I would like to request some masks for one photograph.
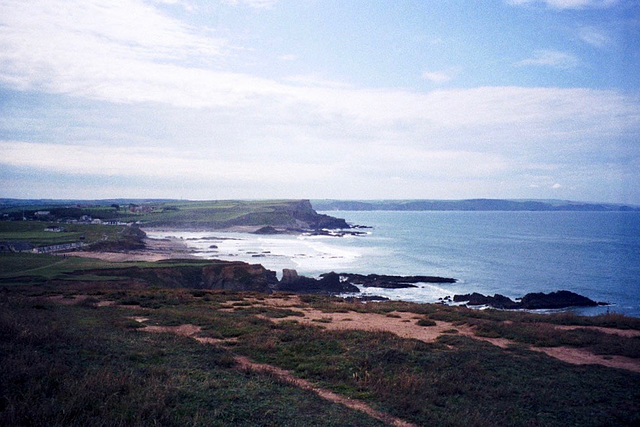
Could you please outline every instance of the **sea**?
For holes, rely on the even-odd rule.
[[[610,312],[640,317],[640,212],[606,212],[396,211],[332,211],[323,213],[346,219],[349,224],[370,227],[358,229],[362,235],[328,236],[263,235],[214,231],[189,232],[181,231],[156,231],[148,233],[151,238],[175,237],[184,241],[201,257],[211,259],[239,260],[260,264],[281,274],[282,269],[291,268],[306,276],[315,277],[326,272],[401,275],[429,275],[455,278],[457,282],[450,284],[418,284],[417,288],[399,289],[361,288],[362,294],[383,296],[391,299],[418,302],[437,302],[454,295],[475,292],[487,295],[501,294],[514,299],[531,292],[550,292],[568,290],[610,305],[590,308],[569,309],[580,314],[593,315]]]

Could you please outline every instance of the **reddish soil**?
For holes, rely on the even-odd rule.
[[[448,322],[437,321],[436,326],[424,327],[415,324],[422,317],[413,313],[401,312],[395,312],[385,315],[370,313],[360,313],[351,311],[347,313],[327,313],[305,306],[296,295],[285,298],[267,298],[263,300],[250,300],[253,304],[292,309],[303,313],[304,317],[294,316],[278,319],[271,321],[279,322],[287,320],[293,320],[306,324],[311,324],[332,330],[343,330],[350,329],[391,332],[401,337],[417,339],[426,342],[433,342],[442,334],[455,329],[461,335],[488,342],[499,347],[504,348],[515,343],[507,339],[476,336],[473,329],[466,325],[454,325]],[[541,352],[560,360],[576,365],[594,364],[633,371],[640,372],[640,360],[621,356],[606,356],[594,354],[586,349],[567,347],[536,347],[530,346],[530,350]],[[603,332],[627,336],[640,336],[640,331],[621,330],[610,328],[594,328]],[[570,329],[575,327],[558,326],[559,329]]]

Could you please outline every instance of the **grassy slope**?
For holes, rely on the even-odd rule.
[[[379,425],[368,417],[321,400],[265,374],[245,373],[234,368],[233,355],[246,355],[259,362],[276,365],[347,396],[365,400],[374,407],[420,425],[633,425],[640,422],[640,374],[602,367],[569,365],[517,345],[505,350],[468,338],[448,335],[432,345],[386,333],[359,331],[334,332],[290,322],[276,325],[263,318],[289,315],[291,310],[257,307],[244,296],[262,296],[200,290],[124,289],[106,284],[91,287],[89,298],[74,305],[59,305],[45,298],[63,291],[52,287],[15,286],[4,290],[0,297],[0,424],[150,424],[157,422],[168,425]],[[451,316],[451,311],[434,306],[399,303],[350,304],[324,297],[305,297],[306,302],[324,310],[349,310],[384,312],[397,309],[413,311],[424,317]],[[166,325],[195,324],[202,327],[207,337],[239,339],[232,347],[202,345],[193,340],[166,334],[152,335],[138,331],[139,324],[129,319],[137,314],[149,318],[149,324]],[[93,306],[100,299],[142,305],[141,309]],[[456,309],[458,321],[471,322],[477,320],[470,310]],[[82,283],[64,287],[64,294],[88,293]],[[491,321],[501,322],[502,312]],[[639,327],[632,319],[627,327]],[[532,318],[517,321],[534,323]]]
[[[189,339],[166,334],[149,335],[138,332],[127,318],[131,311],[116,308],[94,309],[87,304],[71,307],[53,304],[45,300],[36,300],[4,295],[0,299],[0,425],[7,425],[203,425],[279,425],[352,425],[375,426],[381,424],[334,404],[329,404],[313,394],[274,380],[268,376],[242,372],[233,369],[233,360],[228,351],[219,347],[202,346]]]
[[[272,324],[263,317],[285,317],[291,310],[259,308],[239,294],[201,290],[161,289],[138,283],[138,289],[130,288],[131,278],[71,275],[74,271],[121,268],[124,264],[88,259],[27,254],[1,254],[0,266],[0,425],[40,424],[57,425],[147,425],[156,422],[167,425],[379,425],[368,417],[321,400],[265,374],[243,373],[233,366],[233,355],[246,355],[259,362],[276,365],[347,396],[365,400],[375,408],[421,425],[633,425],[640,422],[640,374],[602,367],[570,365],[515,345],[506,350],[451,333],[432,345],[383,333],[359,331],[333,332],[294,323]],[[573,315],[546,316],[394,302],[359,304],[318,296],[304,296],[303,301],[325,311],[351,310],[384,313],[399,310],[414,312],[427,325],[432,319],[476,326],[480,334],[538,345],[566,345],[589,348],[598,354],[640,357],[640,339],[616,337],[587,329],[558,332],[547,323],[606,326],[640,330],[640,320],[614,315],[587,318]],[[150,324],[166,325],[195,324],[203,327],[206,337],[239,339],[233,347],[205,346],[187,338],[142,333],[129,316],[148,316]],[[158,263],[125,263],[129,266],[191,268],[209,261],[175,261]],[[53,303],[46,296],[84,294],[90,298],[72,306]],[[142,305],[142,309],[94,306],[100,299]]]
[[[91,243],[107,241],[116,241],[123,235],[128,233],[128,227],[124,226],[107,226],[91,224],[59,224],[51,222],[21,221],[0,221],[0,241],[28,241],[34,246],[44,246],[65,243],[80,242],[81,236],[86,243]],[[66,230],[63,232],[48,232],[43,230],[49,225],[62,226]]]
[[[84,214],[95,218],[117,220],[125,222],[138,221],[147,226],[200,227],[223,227],[235,225],[260,225],[269,224],[277,226],[290,226],[294,225],[290,212],[296,207],[299,201],[291,200],[250,201],[239,201],[227,200],[225,201],[186,201],[154,202],[139,205],[151,210],[140,212],[131,212],[126,205],[117,209],[109,205],[105,206],[66,207],[28,206],[25,216],[29,216],[39,210],[49,210],[52,216],[59,218],[78,218]],[[22,217],[22,211],[20,206],[14,206],[0,209],[0,213],[8,213]]]

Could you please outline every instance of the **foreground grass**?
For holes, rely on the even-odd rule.
[[[5,289],[0,297],[0,425],[150,425],[380,425],[377,421],[298,389],[270,375],[238,371],[233,356],[248,355],[252,360],[281,367],[341,394],[362,400],[379,410],[420,425],[637,425],[640,421],[640,374],[602,367],[569,365],[517,345],[506,350],[466,337],[448,335],[431,344],[379,332],[322,330],[322,323],[308,327],[291,320],[276,325],[267,319],[291,315],[290,309],[266,308],[254,303],[265,296],[182,289],[117,289],[111,286],[83,288],[79,283],[76,292],[87,298],[68,305],[51,302],[48,295],[61,292],[51,287],[14,287]],[[432,317],[452,315],[448,308],[400,303],[357,304],[313,296],[306,301],[330,311],[356,310],[389,313],[389,307]],[[202,336],[236,340],[230,345],[203,345],[190,338],[141,332],[140,325],[129,317],[143,315],[151,325],[195,324],[203,328]],[[474,322],[473,314],[460,309],[458,321]],[[110,300],[122,305],[96,308],[97,301]],[[484,313],[482,320],[490,323],[489,317],[503,314]],[[74,289],[67,287],[64,292],[71,297]]]
[[[88,304],[73,306],[58,305],[46,300],[4,295],[0,302],[0,425],[7,425],[247,425],[360,425],[373,426],[381,424],[339,405],[329,403],[310,393],[296,388],[267,375],[261,375],[235,370],[232,355],[223,348],[198,344],[194,340],[169,334],[147,334],[139,332],[126,317],[129,313],[117,308],[93,308]]]

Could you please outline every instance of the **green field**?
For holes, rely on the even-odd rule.
[[[253,225],[296,226],[293,211],[312,211],[311,204],[306,204],[301,208],[301,200],[240,201],[226,200],[228,201],[167,201],[128,203],[122,205],[97,201],[79,206],[77,204],[63,205],[16,205],[0,208],[0,215],[4,215],[15,220],[22,219],[23,215],[29,219],[54,220],[78,219],[83,216],[105,220],[115,220],[123,222],[138,222],[145,226],[202,227],[221,228],[236,225]],[[36,212],[49,211],[49,215],[36,215]],[[37,236],[46,240],[47,236]]]
[[[45,246],[65,243],[84,242],[88,244],[92,244],[102,242],[116,242],[123,239],[132,234],[131,230],[126,226],[101,225],[93,224],[62,224],[50,222],[32,221],[0,221],[0,241],[10,242],[15,241],[31,243],[34,247]],[[57,226],[61,227],[65,230],[61,232],[56,232],[44,231],[47,226]]]

